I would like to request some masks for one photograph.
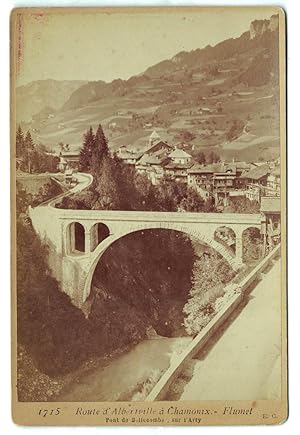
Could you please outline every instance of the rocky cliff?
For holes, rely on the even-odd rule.
[[[270,19],[268,21],[267,19],[263,20],[256,20],[252,22],[251,21],[250,30],[250,39],[253,39],[262,35],[267,31],[274,31],[278,29],[279,23],[279,16],[277,15],[272,15]]]

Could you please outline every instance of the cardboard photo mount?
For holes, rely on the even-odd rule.
[[[286,21],[284,9],[277,7],[251,7],[168,7],[150,8],[18,8],[12,11],[11,18],[11,184],[12,252],[12,416],[15,424],[33,426],[93,425],[126,426],[130,425],[165,426],[238,425],[270,425],[283,423],[288,418],[287,375],[287,311],[286,242],[286,32]],[[20,380],[18,376],[17,309],[17,260],[18,244],[16,227],[17,223],[17,192],[16,183],[20,173],[20,162],[16,155],[16,134],[19,123],[18,111],[21,107],[32,104],[31,97],[22,98],[19,89],[29,83],[32,72],[32,83],[38,79],[34,69],[39,70],[41,80],[51,78],[43,69],[43,65],[38,64],[40,54],[39,50],[49,50],[49,57],[55,51],[50,40],[43,37],[43,26],[48,30],[47,36],[51,35],[51,25],[54,33],[58,28],[57,19],[64,23],[66,35],[75,26],[67,26],[75,20],[83,23],[92,16],[102,24],[113,17],[127,27],[132,39],[136,23],[149,25],[148,17],[154,16],[163,23],[168,23],[168,32],[172,26],[172,17],[177,16],[184,20],[198,19],[201,14],[206,14],[216,18],[225,15],[234,21],[245,14],[259,11],[278,16],[279,77],[278,86],[280,162],[280,215],[281,243],[266,255],[260,264],[253,269],[240,285],[240,292],[235,295],[235,303],[227,306],[200,332],[163,374],[144,401],[68,401],[62,402],[54,400],[42,401],[34,401],[18,400],[18,384]],[[280,367],[281,382],[279,387],[280,393],[276,399],[260,397],[259,392],[249,400],[234,400],[221,397],[217,400],[164,400],[165,394],[180,374],[182,367],[210,343],[215,347],[214,335],[222,326],[229,327],[228,319],[233,318],[240,306],[244,290],[249,287],[249,281],[262,276],[261,284],[265,280],[264,269],[280,262],[280,283],[274,282],[275,287],[280,285],[281,297],[280,310],[271,318],[266,315],[261,327],[262,334],[276,324],[280,325],[280,357],[277,362]],[[264,32],[264,26],[270,25],[262,20],[253,32]],[[87,38],[78,26],[73,38]],[[269,379],[270,391],[274,388],[272,373],[263,375]],[[54,63],[64,65],[65,60],[53,58]],[[24,122],[25,130],[32,128],[31,121]],[[123,52],[119,62],[129,62]],[[160,220],[160,212],[156,212],[153,219]],[[251,362],[245,365],[245,379]],[[261,355],[253,355],[253,363],[261,357]],[[66,45],[65,55],[67,58],[69,49]],[[60,39],[60,44],[64,47],[65,41]],[[229,373],[224,372],[224,382]],[[176,229],[175,223],[169,229]],[[87,75],[86,82],[92,80]],[[128,376],[124,367],[124,377]],[[261,373],[257,373],[257,378],[261,378]],[[197,389],[201,390],[201,385],[196,385]],[[182,51],[179,45],[177,53]],[[53,41],[59,42],[53,37]]]

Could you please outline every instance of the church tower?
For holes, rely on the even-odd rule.
[[[156,143],[160,141],[160,137],[156,131],[154,130],[151,134],[149,138],[149,147],[151,147]]]

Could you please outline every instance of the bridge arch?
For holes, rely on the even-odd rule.
[[[101,222],[97,222],[92,226],[90,231],[91,243],[91,251],[94,251],[99,244],[109,236],[111,232],[108,226],[105,224]]]
[[[214,232],[214,240],[223,245],[231,251],[234,256],[236,253],[236,234],[234,230],[230,227],[226,225],[222,225],[217,228]]]
[[[67,250],[68,254],[83,253],[85,252],[85,227],[79,222],[76,221],[72,222],[67,226],[66,233]]]
[[[145,231],[150,229],[154,229],[158,230],[162,229],[176,231],[190,236],[203,243],[208,245],[221,255],[229,264],[233,270],[237,270],[240,265],[235,262],[235,259],[229,249],[215,241],[214,239],[209,237],[205,234],[184,226],[172,225],[165,223],[164,225],[158,224],[151,225],[151,224],[139,226],[139,228],[135,227],[134,228],[125,230],[117,234],[108,235],[94,250],[91,254],[90,261],[86,269],[86,274],[83,286],[82,302],[84,302],[90,294],[92,279],[97,265],[102,256],[111,245],[122,238],[130,234]]]
[[[245,262],[256,260],[263,256],[263,241],[261,231],[260,229],[254,226],[249,226],[242,231],[242,260]]]

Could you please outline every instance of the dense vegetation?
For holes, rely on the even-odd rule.
[[[18,343],[23,344],[29,352],[38,368],[42,371],[51,375],[61,372],[66,372],[76,367],[78,363],[86,358],[87,352],[84,344],[86,340],[88,331],[84,314],[72,304],[68,296],[60,290],[58,283],[51,275],[47,262],[47,251],[33,230],[30,224],[18,219],[17,226],[17,241],[18,245],[17,256],[17,321]]]
[[[62,193],[62,188],[57,184],[51,180],[46,183],[40,188],[36,194],[31,194],[26,191],[21,182],[17,181],[17,196],[16,201],[17,213],[25,213],[29,204],[35,207],[40,204],[53,198]]]
[[[210,320],[210,316],[215,314],[215,310],[214,303],[218,297],[222,297],[224,294],[224,289],[227,283],[231,281],[235,274],[235,273],[226,261],[219,254],[214,252],[207,255],[203,255],[195,261],[193,269],[192,285],[190,291],[188,300],[184,307],[184,323],[186,331],[192,335],[198,333],[206,324]]]
[[[73,368],[86,358],[87,352],[81,341],[87,338],[88,330],[84,314],[72,304],[68,296],[60,290],[59,284],[52,276],[47,262],[48,258],[47,247],[41,241],[34,231],[26,214],[27,207],[33,200],[32,196],[27,194],[25,190],[18,183],[17,202],[17,322],[18,343],[25,346],[37,367],[43,372],[53,375],[59,372],[66,372]],[[68,327],[72,323],[72,328]]]
[[[35,144],[28,130],[25,136],[20,126],[19,126],[16,133],[16,148],[17,168],[23,172],[32,173],[57,172],[57,166],[59,161],[58,157],[56,157],[46,152],[46,149],[40,144]]]
[[[190,239],[182,234],[174,231],[160,230],[144,230],[146,231],[131,234],[113,244],[104,254],[96,269],[92,285],[93,290],[90,298],[94,301],[89,319],[99,328],[99,345],[107,336],[108,343],[112,338],[107,330],[114,323],[115,336],[112,340],[119,340],[125,333],[130,334],[130,330],[133,326],[134,315],[138,315],[146,326],[152,326],[159,335],[169,336],[176,335],[182,330],[183,314],[182,310],[188,296],[190,288],[194,262],[194,250]],[[112,309],[107,309],[110,305]]]
[[[224,212],[229,213],[259,213],[260,211],[260,205],[258,201],[252,200],[246,197],[231,197],[229,201],[228,205],[224,210]]]

